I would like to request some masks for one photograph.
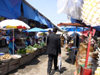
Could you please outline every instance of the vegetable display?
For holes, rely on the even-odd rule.
[[[41,46],[37,44],[34,44],[33,47],[36,48],[41,48]]]
[[[23,47],[22,49],[18,49],[17,52],[17,54],[26,54],[26,51]]]

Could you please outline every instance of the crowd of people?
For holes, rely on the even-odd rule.
[[[80,43],[83,42],[88,43],[88,35],[87,37],[83,35],[80,35],[76,33],[75,32],[73,36],[70,35],[70,36],[66,34],[67,35],[62,34],[60,35],[56,34],[57,32],[57,28],[53,28],[53,31],[49,30],[48,29],[48,34],[41,37],[38,37],[36,33],[35,35],[33,38],[29,36],[28,35],[25,42],[25,46],[33,45],[34,43],[38,43],[39,44],[41,42],[45,42],[47,46],[48,61],[47,74],[50,75],[51,73],[52,67],[52,63],[54,60],[54,70],[58,70],[57,62],[58,60],[59,55],[61,58],[61,47],[66,47],[66,45],[66,44],[70,46],[67,46],[68,47],[70,47],[72,49],[73,48],[78,50],[76,51],[75,54],[76,55],[79,48],[80,47]],[[15,43],[15,38],[13,37],[9,37],[5,40],[7,40],[7,42],[9,49],[9,53],[11,54],[16,53],[17,49],[18,49]],[[93,47],[95,42],[96,43],[95,39],[93,37],[91,41],[92,41],[92,43]],[[34,38],[34,40],[32,39]]]
[[[58,69],[57,62],[59,60],[57,60],[60,55],[61,57],[61,47],[63,47],[67,45],[65,44],[69,45],[66,47],[69,47],[70,48],[70,52],[73,54],[69,54],[69,57],[72,57],[73,55],[73,59],[72,63],[74,64],[76,60],[75,59],[77,58],[75,58],[77,54],[80,47],[81,43],[84,43],[88,45],[89,34],[88,36],[82,35],[84,34],[80,35],[78,33],[74,33],[74,35],[69,35],[71,36],[67,35],[64,36],[64,34],[61,34],[60,36],[56,34],[57,30],[58,29],[54,28],[52,33],[50,30],[49,33],[47,40],[47,49],[48,59],[48,63],[47,74],[50,75],[51,74],[52,64],[53,60],[54,62],[54,69],[57,70]],[[96,48],[96,41],[95,37],[92,37],[91,42],[92,47]],[[68,48],[65,49],[67,50]]]

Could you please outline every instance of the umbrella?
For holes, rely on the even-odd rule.
[[[36,28],[29,29],[31,30],[26,30],[26,32],[49,32],[47,30],[35,27]]]
[[[14,29],[26,29],[24,28],[29,29],[30,27],[22,21],[14,19],[6,19],[8,20],[4,20],[0,22],[0,28],[3,29],[1,28]]]
[[[3,29],[7,29],[5,30],[12,29],[13,29],[13,39],[14,37],[14,29],[29,29],[30,27],[22,21],[14,19],[7,19],[0,22],[0,28]],[[14,53],[14,40],[13,42],[13,55]]]

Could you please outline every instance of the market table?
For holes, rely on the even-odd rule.
[[[46,46],[42,47],[44,48],[40,48],[35,51],[36,52],[26,54],[22,54],[21,57],[22,58],[12,59],[11,59],[2,63],[0,63],[0,75],[4,75],[14,70],[19,68],[21,66],[29,62],[37,56],[45,52],[46,50]]]

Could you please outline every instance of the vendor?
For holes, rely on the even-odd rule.
[[[30,38],[28,36],[25,43],[26,47],[27,46],[31,45]]]
[[[65,46],[64,45],[65,39],[63,35],[63,33],[60,38],[61,38],[61,47]]]
[[[34,37],[35,39],[35,43],[38,43],[38,37],[36,32]]]
[[[11,37],[9,41],[8,47],[9,47],[9,52],[11,54],[15,53],[17,50],[16,44],[14,43],[15,39]],[[15,50],[13,51],[13,49]],[[14,43],[14,44],[13,43]]]

